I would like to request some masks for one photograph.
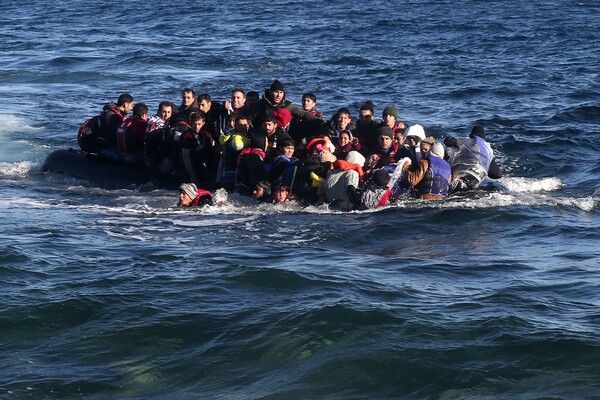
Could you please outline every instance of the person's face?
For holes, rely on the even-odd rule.
[[[195,121],[193,125],[194,131],[199,134],[205,124],[205,120],[203,119],[199,119]]]
[[[264,125],[265,127],[266,134],[270,136],[271,135],[275,133],[277,126],[276,122],[272,121],[266,121]]]
[[[366,125],[372,121],[373,120],[373,116],[372,113],[368,110],[360,110],[359,117],[359,123]]]
[[[192,92],[183,92],[182,95],[182,102],[185,107],[187,107],[193,104],[194,100],[195,100],[193,95]]]
[[[345,133],[344,133],[340,135],[339,139],[339,143],[342,147],[346,145],[351,142],[350,139],[349,135]]]
[[[342,113],[338,115],[338,124],[340,129],[346,129],[349,124],[351,120],[349,115],[345,113]]]
[[[259,198],[263,196],[264,194],[264,188],[259,186],[255,188],[253,192],[253,197],[255,198]]]
[[[392,138],[386,135],[380,135],[379,138],[379,143],[382,148],[386,149],[392,146]]]
[[[159,115],[162,120],[166,121],[171,117],[172,113],[172,107],[170,106],[162,106]]]
[[[424,159],[427,153],[430,150],[431,146],[432,145],[426,142],[422,142],[420,147],[421,155],[422,155]]]
[[[240,133],[246,133],[248,132],[250,127],[249,122],[247,119],[239,119],[235,127],[235,130]]]
[[[131,111],[133,107],[134,103],[132,102],[127,102],[129,103],[124,103],[124,112],[125,114],[129,114]]]
[[[274,92],[273,90],[273,95],[275,103],[279,103],[283,100],[284,94],[284,92],[280,90],[275,90]]]
[[[392,128],[394,127],[396,120],[394,116],[390,114],[386,114],[384,117],[384,124]]]
[[[278,190],[275,194],[275,199],[277,203],[283,202],[287,199],[288,195],[288,191],[286,190]]]
[[[394,134],[395,138],[398,144],[402,145],[404,141],[404,136],[402,132],[400,131],[395,133]]]
[[[289,158],[290,158],[293,156],[295,148],[294,146],[285,146],[283,149],[283,155]]]
[[[210,110],[211,104],[211,102],[209,102],[204,99],[199,103],[200,110],[207,114]]]
[[[307,97],[303,99],[303,109],[308,112],[312,111],[316,104],[317,103],[310,98]]]
[[[193,200],[192,198],[183,191],[180,191],[179,197],[179,201],[182,206],[189,206],[192,204]]]
[[[406,142],[409,146],[413,147],[416,146],[419,142],[419,138],[414,136],[409,136],[406,138]]]
[[[243,92],[233,92],[231,100],[233,109],[238,109],[244,106],[245,102],[245,96],[241,93]]]

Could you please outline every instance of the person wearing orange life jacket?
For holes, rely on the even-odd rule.
[[[141,163],[143,159],[144,141],[145,141],[148,113],[148,107],[143,103],[137,103],[133,108],[133,115],[127,118],[121,123],[117,129],[117,140],[118,146],[122,153],[124,161],[135,163]]]
[[[179,188],[179,201],[178,205],[185,207],[201,207],[205,205],[213,205],[212,197],[212,193],[210,191],[199,188],[193,183],[183,183]]]

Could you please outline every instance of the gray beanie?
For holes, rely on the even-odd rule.
[[[187,195],[192,199],[196,199],[194,198],[198,195],[197,186],[193,183],[183,183],[179,188],[179,190],[183,192]]]
[[[429,155],[434,157],[443,158],[445,153],[444,148],[442,144],[438,142],[435,142],[431,147],[429,151]]]

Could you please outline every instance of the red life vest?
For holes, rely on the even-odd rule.
[[[202,189],[198,188],[200,189],[197,189],[197,194],[195,198],[193,199],[192,204],[193,207],[197,207],[199,204],[201,198],[207,196],[211,197],[212,198],[212,194],[210,191]],[[212,204],[212,199],[211,201]]]
[[[133,116],[126,119],[118,126],[116,134],[117,134],[117,143],[121,151],[125,154],[134,151],[142,150],[146,132],[146,121],[137,116]]]
[[[263,161],[265,158],[265,153],[262,149],[256,148],[244,148],[240,153],[239,158],[241,158],[248,155],[253,154],[259,155]]]

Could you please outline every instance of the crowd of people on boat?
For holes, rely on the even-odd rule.
[[[114,102],[107,103],[100,114],[84,122],[78,131],[78,143],[84,152],[97,154],[151,170],[165,179],[181,182],[179,199],[182,206],[200,206],[212,203],[211,190],[221,188],[266,202],[281,203],[291,199],[312,204],[328,203],[343,210],[357,210],[386,205],[407,198],[440,200],[455,192],[476,189],[486,177],[496,179],[502,176],[482,126],[474,126],[467,138],[446,137],[442,142],[427,134],[421,124],[409,125],[401,121],[394,106],[388,105],[383,110],[380,121],[376,121],[374,104],[369,99],[360,107],[356,121],[348,108],[342,107],[327,121],[317,107],[317,97],[312,93],[303,93],[301,108],[287,99],[284,85],[276,79],[261,97],[258,92],[234,88],[229,99],[219,103],[205,93],[197,95],[191,88],[182,89],[180,106],[167,101],[160,102],[156,114],[151,115],[145,103],[136,103],[130,94],[124,93]]]

